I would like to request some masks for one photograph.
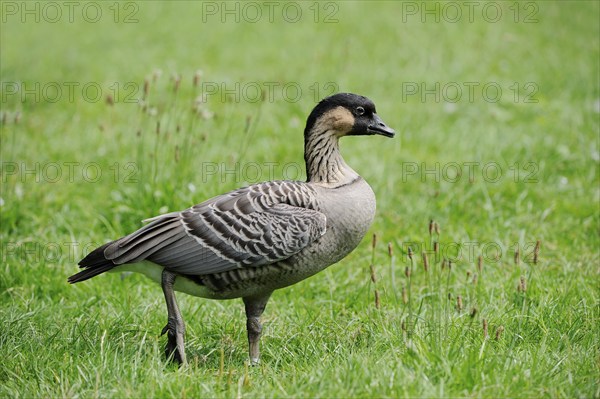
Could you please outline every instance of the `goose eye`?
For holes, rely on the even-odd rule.
[[[357,114],[359,115],[363,115],[365,113],[365,109],[361,106],[358,106],[356,109]]]

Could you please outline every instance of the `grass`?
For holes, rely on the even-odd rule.
[[[108,4],[102,4],[103,18],[92,24],[76,13],[72,24],[64,17],[57,24],[5,12],[1,35],[2,126],[0,322],[0,397],[600,397],[599,206],[599,3],[523,2],[517,4],[520,14],[516,17],[513,3],[499,2],[503,17],[493,24],[476,12],[471,23],[466,14],[456,23],[448,22],[448,3],[438,3],[440,22],[405,8],[422,3],[320,3],[317,21],[311,3],[296,3],[304,14],[293,24],[276,13],[272,23],[264,17],[256,23],[210,15],[205,7],[219,3],[144,3],[118,3],[118,22]],[[140,276],[107,275],[72,287],[65,282],[82,256],[94,246],[138,228],[142,218],[185,207],[244,184],[278,178],[301,178],[303,121],[317,100],[335,90],[362,93],[374,100],[383,119],[400,133],[396,139],[348,138],[341,143],[345,159],[370,182],[378,198],[378,214],[369,235],[347,259],[312,278],[274,294],[265,313],[261,366],[248,369],[243,308],[240,301],[219,302],[178,295],[187,326],[188,369],[176,369],[163,360],[164,337],[158,335],[167,318],[160,288]],[[76,89],[71,99],[65,89],[70,83],[102,87],[98,102]],[[276,89],[262,100],[251,90],[271,82]],[[440,225],[440,234],[428,230],[430,218]],[[15,82],[31,94],[12,93]],[[300,88],[300,95],[284,92],[282,87]],[[463,90],[461,100],[452,101],[457,86]],[[137,23],[122,22],[134,10]],[[534,245],[540,241],[539,257],[534,263]],[[428,270],[424,270],[422,252],[428,253]],[[323,23],[331,11],[338,22]],[[468,97],[468,84],[476,84],[472,99]],[[492,90],[498,86],[503,92],[496,100]],[[534,10],[536,22],[524,20]],[[56,86],[63,90],[54,102]]]

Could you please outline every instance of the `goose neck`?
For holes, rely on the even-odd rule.
[[[307,181],[309,182],[331,187],[335,187],[347,184],[359,177],[357,173],[346,164],[339,150],[339,138],[335,131],[327,131],[319,133],[314,132],[305,138],[305,157],[307,176]]]

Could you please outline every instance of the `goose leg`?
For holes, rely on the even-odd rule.
[[[171,359],[177,363],[182,364],[186,364],[186,360],[184,344],[185,329],[185,325],[176,301],[175,294],[173,289],[175,281],[177,275],[165,269],[162,271],[162,279],[161,284],[166,302],[168,314],[168,323],[163,329],[161,335],[167,333],[168,340],[165,349],[165,354],[167,359]]]
[[[268,293],[267,295],[255,297],[244,297],[243,299],[245,306],[247,321],[247,330],[249,346],[249,352],[250,360],[252,365],[257,365],[259,362],[260,351],[259,350],[259,344],[262,331],[262,326],[260,322],[260,317],[264,311],[267,303],[270,297],[271,293]]]

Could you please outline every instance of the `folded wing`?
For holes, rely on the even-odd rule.
[[[80,266],[86,268],[98,268],[98,273],[91,270],[85,270],[70,278],[71,282],[81,281],[118,265],[149,260],[180,274],[193,275],[204,275],[223,272],[244,267],[258,267],[288,258],[301,250],[324,234],[326,230],[326,216],[314,208],[314,191],[302,183],[281,181],[258,184],[217,197],[181,212],[175,212],[153,218],[146,226],[131,234],[97,249],[80,262]]]

